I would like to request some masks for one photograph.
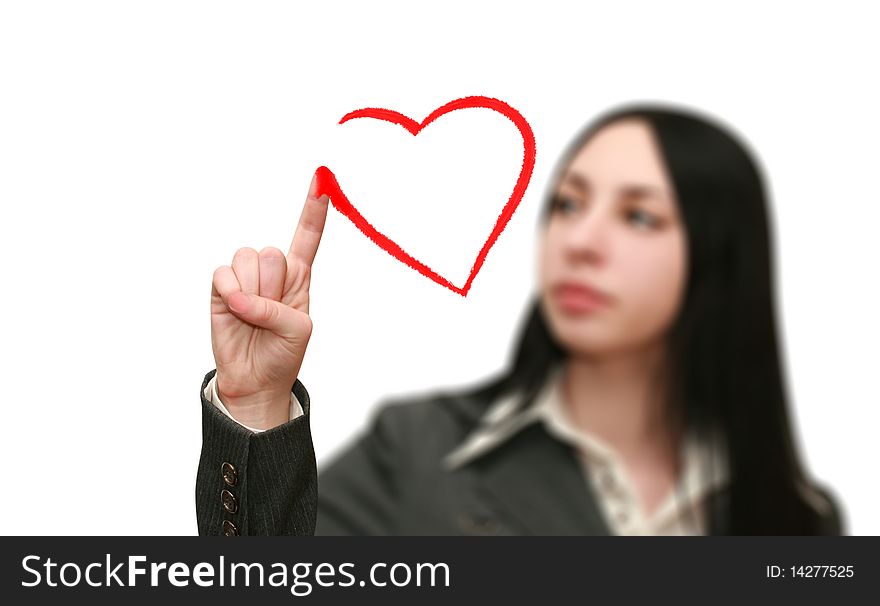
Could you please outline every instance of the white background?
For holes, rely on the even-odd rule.
[[[374,224],[459,285],[511,188],[521,155],[516,129],[488,110],[452,113],[414,139],[396,126],[363,120],[337,125],[344,113],[364,107],[390,107],[418,120],[455,97],[482,95],[501,98],[527,116],[538,140],[537,164],[530,188],[465,299],[419,276],[373,244],[332,208],[313,271],[312,312],[315,328],[300,377],[312,396],[314,441],[320,465],[359,430],[382,397],[471,384],[505,367],[533,283],[537,210],[552,165],[571,136],[598,112],[630,100],[666,100],[714,114],[751,142],[769,176],[776,230],[783,329],[797,428],[810,470],[841,497],[853,534],[878,534],[878,377],[879,293],[875,263],[880,259],[878,173],[877,19],[867,2],[794,3],[608,2],[401,3],[175,2],[9,2],[0,11],[0,246],[2,250],[2,388],[3,532],[19,534],[195,534],[194,484],[201,440],[199,386],[213,365],[208,307],[212,272],[243,246],[288,248],[313,170],[330,165],[353,201]]]

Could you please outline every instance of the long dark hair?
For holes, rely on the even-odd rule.
[[[784,375],[775,297],[772,231],[763,175],[742,141],[712,120],[693,111],[659,104],[631,104],[607,112],[586,126],[574,139],[559,160],[545,197],[539,229],[544,227],[549,217],[551,193],[575,153],[601,128],[620,119],[635,118],[647,123],[655,136],[674,187],[687,233],[689,265],[685,300],[668,335],[668,357],[664,383],[669,412],[682,418],[685,429],[704,440],[719,440],[727,458],[729,481],[725,499],[709,509],[709,532],[723,534],[791,534],[806,535],[842,532],[837,510],[829,494],[809,481],[796,448]],[[529,405],[553,368],[565,359],[567,352],[553,339],[536,296],[526,313],[508,371],[481,385],[475,394],[490,399],[512,391],[522,393],[521,406]]]

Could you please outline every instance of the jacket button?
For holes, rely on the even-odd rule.
[[[239,535],[239,531],[233,523],[227,520],[224,520],[223,525],[223,536],[235,536]]]
[[[228,486],[235,486],[237,482],[237,474],[235,468],[232,464],[228,462],[224,462],[221,467],[221,470],[224,481]]]
[[[458,518],[459,527],[465,534],[472,535],[490,535],[499,534],[501,530],[501,524],[495,519],[486,515],[461,513]]]
[[[235,513],[237,510],[237,503],[235,498],[233,494],[228,490],[224,489],[221,493],[221,499],[222,505],[225,510],[230,513]]]
[[[609,491],[613,491],[619,488],[616,482],[613,474],[608,470],[604,470],[599,476],[599,481],[600,485],[604,490]]]

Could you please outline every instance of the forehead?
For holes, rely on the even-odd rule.
[[[612,187],[624,183],[629,184],[652,185],[669,189],[669,182],[660,151],[649,125],[641,119],[626,119],[608,125],[597,131],[581,149],[576,152],[563,175],[563,183],[569,174],[580,176],[598,187]]]

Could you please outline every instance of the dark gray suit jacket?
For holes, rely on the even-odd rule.
[[[440,461],[468,435],[489,404],[457,393],[436,393],[414,402],[385,402],[374,415],[370,426],[318,476],[310,428],[310,400],[304,385],[297,379],[292,389],[305,413],[287,424],[256,434],[238,425],[203,397],[204,390],[216,371],[206,374],[200,392],[203,420],[203,442],[196,483],[196,503],[199,534],[296,535],[606,535],[611,533],[571,446],[556,439],[539,422],[526,427],[499,447],[452,472],[441,468]],[[841,524],[837,506],[833,504],[826,529],[829,534],[841,534]],[[725,493],[715,493],[709,505],[724,514]],[[711,533],[723,532],[723,528],[712,528]]]

